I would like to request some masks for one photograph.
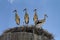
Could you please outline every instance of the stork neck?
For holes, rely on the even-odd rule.
[[[14,13],[17,14],[17,12]]]
[[[24,12],[27,13],[27,11]]]
[[[46,20],[46,16],[44,16],[45,21]]]
[[[37,13],[36,10],[35,13]]]

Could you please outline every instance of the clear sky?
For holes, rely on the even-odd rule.
[[[60,17],[59,19],[60,15],[60,0],[0,0],[0,35],[7,29],[12,28],[17,26],[15,20],[15,15],[12,11],[15,9],[17,9],[19,15],[21,20],[20,25],[22,25],[24,20],[24,14],[23,9],[26,8],[28,9],[28,13],[30,18],[29,23],[29,25],[33,25],[32,24],[34,25],[33,19],[34,11],[33,11],[36,7],[37,11],[37,12],[39,19],[43,18],[43,14],[45,13],[49,16],[48,17],[44,25],[43,26],[44,29],[47,30],[54,35],[55,39],[56,40],[60,40]]]

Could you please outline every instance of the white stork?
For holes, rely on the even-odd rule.
[[[26,24],[30,23],[29,22],[29,16],[27,12],[27,9],[26,8],[24,9],[25,13],[24,19]]]
[[[37,13],[36,10],[38,9],[33,10],[35,11],[34,15],[33,20],[36,26],[37,20],[38,22],[38,17],[36,13]]]
[[[20,19],[17,13],[17,10],[12,11],[15,12],[15,20],[17,25],[21,24],[20,23]]]
[[[38,20],[37,23],[37,28],[40,28],[46,21],[47,16],[48,18],[47,14],[44,14],[44,19]]]

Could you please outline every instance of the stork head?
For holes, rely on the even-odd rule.
[[[22,10],[26,12],[27,10],[27,8],[24,8],[26,9]]]
[[[16,7],[13,11],[13,12],[17,12],[17,8]]]
[[[16,14],[17,12],[16,8],[13,12],[14,13]]]
[[[37,10],[38,9],[34,9],[35,14]]]
[[[35,12],[37,9],[34,9]]]
[[[44,14],[44,18],[46,19],[48,17],[47,14]]]
[[[16,8],[13,12],[17,12]]]

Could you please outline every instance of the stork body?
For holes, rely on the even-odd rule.
[[[29,16],[27,12],[27,9],[24,9],[25,13],[24,19],[26,24],[30,23],[29,22]]]
[[[37,21],[37,26],[40,27],[46,22],[46,17],[48,17],[45,13],[44,17],[45,18]]]
[[[37,13],[36,10],[35,8],[34,12],[35,11],[33,19],[36,26],[37,20],[38,22],[38,17],[36,13]]]
[[[14,10],[15,14],[15,20],[17,25],[21,24],[20,23],[20,19],[17,13],[17,10]]]

